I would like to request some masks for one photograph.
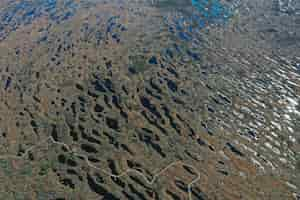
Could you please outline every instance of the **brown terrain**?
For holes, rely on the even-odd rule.
[[[205,4],[207,14],[195,3],[185,0],[144,1],[98,0],[1,0],[0,5],[0,200],[151,200],[255,200],[296,200],[300,198],[300,5],[297,1],[257,0],[204,0],[192,1]]]

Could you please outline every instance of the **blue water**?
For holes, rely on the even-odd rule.
[[[190,0],[193,7],[193,11],[188,14],[185,13],[180,15],[172,16],[171,18],[165,17],[165,21],[169,26],[169,32],[176,35],[179,40],[186,42],[191,42],[195,45],[200,48],[202,42],[200,38],[195,36],[200,31],[206,28],[211,25],[226,25],[226,22],[232,17],[233,9],[223,4],[222,4],[220,0]],[[201,56],[198,52],[191,49],[183,49],[174,42],[174,46],[166,49],[163,53],[167,59],[173,59],[179,55],[185,55],[191,59],[189,60],[197,61],[201,60]],[[181,62],[185,62],[185,60],[181,60]]]
[[[197,10],[202,19],[201,18],[201,23],[203,27],[203,20],[212,22],[215,21],[227,21],[230,16],[231,16],[230,9],[224,5],[218,0],[191,0],[192,2],[192,4]]]
[[[1,22],[7,25],[11,23],[15,18],[18,22],[18,24],[29,24],[35,19],[43,15],[49,15],[51,20],[59,21],[63,21],[68,19],[74,15],[78,6],[74,0],[64,0],[61,8],[57,8],[57,4],[58,4],[57,0],[44,0],[28,1],[24,0],[17,3],[7,8],[0,12],[0,16]],[[24,15],[18,15],[22,13]]]
[[[214,24],[216,25],[225,24],[229,19],[232,15],[232,11],[226,6],[221,3],[220,0],[191,0],[191,5],[195,8],[195,12],[188,16],[179,16],[173,18],[174,27],[170,28],[170,32],[174,32],[175,29],[178,37],[182,40],[187,41],[192,40],[193,37],[190,34],[194,32],[195,28],[197,30],[205,28],[210,25]]]
[[[8,77],[6,81],[4,89],[7,90],[9,87],[12,81],[11,77]]]

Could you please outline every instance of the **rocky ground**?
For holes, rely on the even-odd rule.
[[[300,173],[300,5],[297,0],[192,0],[137,1],[71,0],[1,0],[0,8],[0,199],[78,200],[83,199],[174,200],[247,199],[299,199]]]

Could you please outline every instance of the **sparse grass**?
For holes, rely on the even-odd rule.
[[[296,167],[299,171],[300,169],[300,160],[298,160],[296,164]]]
[[[28,164],[29,165],[27,165],[23,167],[22,168],[20,172],[21,175],[31,176],[32,174],[32,166]]]
[[[130,66],[129,67],[138,73],[145,71],[150,66],[148,65],[147,64],[147,58],[144,58],[146,57],[139,55],[135,55],[137,56],[130,56],[129,58],[130,62]]]
[[[40,168],[39,175],[41,175],[42,176],[47,174],[49,169],[51,168],[51,164],[49,162],[46,162],[42,163],[42,164]]]
[[[11,166],[10,162],[7,160],[1,160],[0,158],[0,169],[4,171],[3,172],[7,175],[11,174],[11,169],[10,171]]]
[[[296,157],[296,169],[300,171],[300,154],[297,154]]]

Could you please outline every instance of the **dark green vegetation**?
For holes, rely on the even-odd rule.
[[[2,0],[0,6],[0,200],[20,199],[57,200],[67,199],[144,200],[168,200],[189,199],[188,186],[197,176],[197,170],[201,175],[200,179],[192,185],[191,195],[193,200],[226,199],[296,199],[300,184],[299,151],[299,116],[300,77],[299,32],[299,4],[294,1],[289,4],[278,5],[278,1],[264,0],[219,1],[215,0],[181,1],[152,1],[52,0],[43,1],[31,0],[22,1]],[[150,180],[161,170],[175,161],[180,161],[193,165],[195,169],[179,164],[170,167],[151,184],[136,172],[116,178],[107,174],[120,174],[129,169],[138,171]]]

